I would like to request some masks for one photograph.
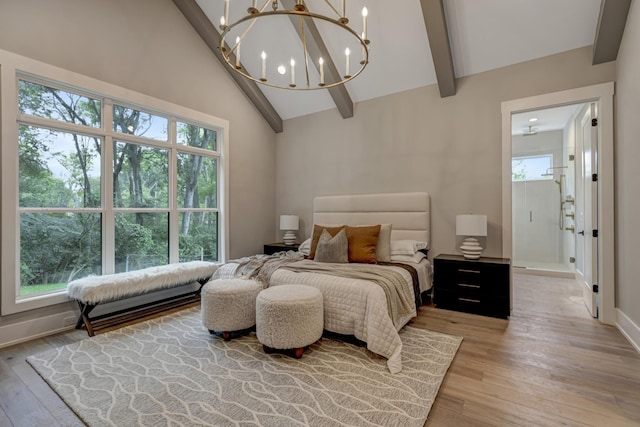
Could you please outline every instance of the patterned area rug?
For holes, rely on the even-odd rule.
[[[82,420],[90,426],[226,426],[231,425],[254,426],[423,426],[446,372],[463,339],[406,326],[400,333],[403,344],[403,370],[398,375],[389,373],[385,360],[362,347],[336,339],[325,338],[311,346],[300,360],[281,354],[265,354],[253,333],[227,342],[208,333],[201,323],[199,308],[191,308],[181,312],[126,327],[34,356],[26,359]]]

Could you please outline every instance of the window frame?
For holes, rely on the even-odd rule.
[[[2,253],[0,278],[1,316],[62,303],[70,301],[64,290],[51,293],[20,297],[20,214],[27,211],[48,212],[98,212],[102,214],[103,240],[102,268],[104,274],[112,273],[115,268],[114,252],[115,248],[115,233],[105,230],[114,230],[115,212],[167,212],[169,216],[169,263],[176,263],[179,258],[179,213],[186,208],[177,208],[176,179],[176,160],[178,151],[204,155],[217,158],[217,201],[215,209],[197,209],[218,212],[218,261],[224,262],[228,253],[229,239],[227,214],[228,202],[228,146],[229,122],[201,112],[15,54],[0,49],[0,148],[2,193],[1,197],[2,211],[0,216],[1,248]],[[19,208],[18,127],[23,124],[100,137],[103,145],[101,163],[102,187],[100,208]],[[116,141],[129,142],[169,150],[169,206],[165,208],[113,208],[113,177],[111,172],[113,165],[112,144]],[[101,99],[101,128],[87,127],[71,123],[23,114],[18,112],[18,80],[24,80]],[[168,118],[168,142],[117,132],[112,129],[113,103]],[[216,130],[217,151],[177,144],[176,135],[176,121]]]

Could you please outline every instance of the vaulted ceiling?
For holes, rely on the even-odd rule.
[[[345,0],[347,15],[351,17],[354,30],[360,31],[360,11],[365,5],[368,10],[368,37],[371,41],[369,63],[363,73],[343,86],[327,90],[296,91],[274,88],[252,82],[228,68],[230,74],[255,105],[276,132],[282,132],[282,120],[335,108],[346,118],[353,116],[353,103],[437,83],[442,97],[455,95],[457,78],[586,46],[593,45],[593,64],[615,60],[631,0],[417,0],[390,1],[372,0]],[[224,0],[172,0],[218,58],[224,62],[218,48],[220,39],[219,20],[224,10]],[[230,0],[230,21],[244,16],[251,0]],[[249,69],[259,67],[259,52],[249,52],[243,45],[242,62]],[[320,39],[329,47],[339,45],[339,41],[325,28],[319,28]],[[305,0],[309,10],[327,8],[325,0]],[[280,0],[281,7],[293,5],[293,0]],[[288,37],[299,37],[292,25]],[[332,57],[338,68],[345,59]],[[271,30],[261,36],[268,43]],[[282,38],[270,43],[283,43]],[[266,0],[258,0],[260,6]],[[337,9],[341,6],[334,0]]]

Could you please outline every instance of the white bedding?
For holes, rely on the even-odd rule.
[[[398,332],[407,322],[417,315],[415,310],[409,315],[400,319],[394,324],[388,312],[386,297],[382,288],[365,280],[345,278],[317,273],[298,273],[284,269],[278,269],[271,275],[270,286],[297,284],[304,284],[318,288],[324,295],[324,329],[340,334],[351,335],[366,343],[369,350],[386,358],[388,368],[393,374],[402,371],[402,344]],[[429,274],[431,265],[424,259],[421,263],[415,264],[419,277],[426,278],[426,282],[420,281],[420,289],[426,286],[427,291],[430,287]],[[218,277],[232,277],[238,264],[226,264],[217,271]],[[388,267],[399,271],[405,279],[413,295],[413,285],[411,274],[401,267]]]
[[[386,299],[384,292],[380,287],[363,280],[350,279],[314,273],[296,273],[281,268],[272,274],[271,285],[303,284],[315,287],[322,291],[324,299],[325,329],[332,332],[354,336],[367,343],[367,348],[371,351],[387,358],[387,365],[391,373],[401,372],[402,366],[401,355],[402,343],[397,331],[412,318],[416,313],[404,319],[400,319],[396,327],[388,314]],[[411,276],[404,271],[405,276]]]

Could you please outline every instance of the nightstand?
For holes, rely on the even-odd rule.
[[[460,255],[450,255],[440,254],[434,258],[434,304],[439,308],[454,310],[494,317],[507,318],[510,314],[510,259],[482,257],[477,260],[469,260]]]
[[[291,245],[287,245],[283,242],[273,243],[264,245],[264,254],[271,255],[278,252],[285,251],[297,251],[299,245],[298,243]]]

